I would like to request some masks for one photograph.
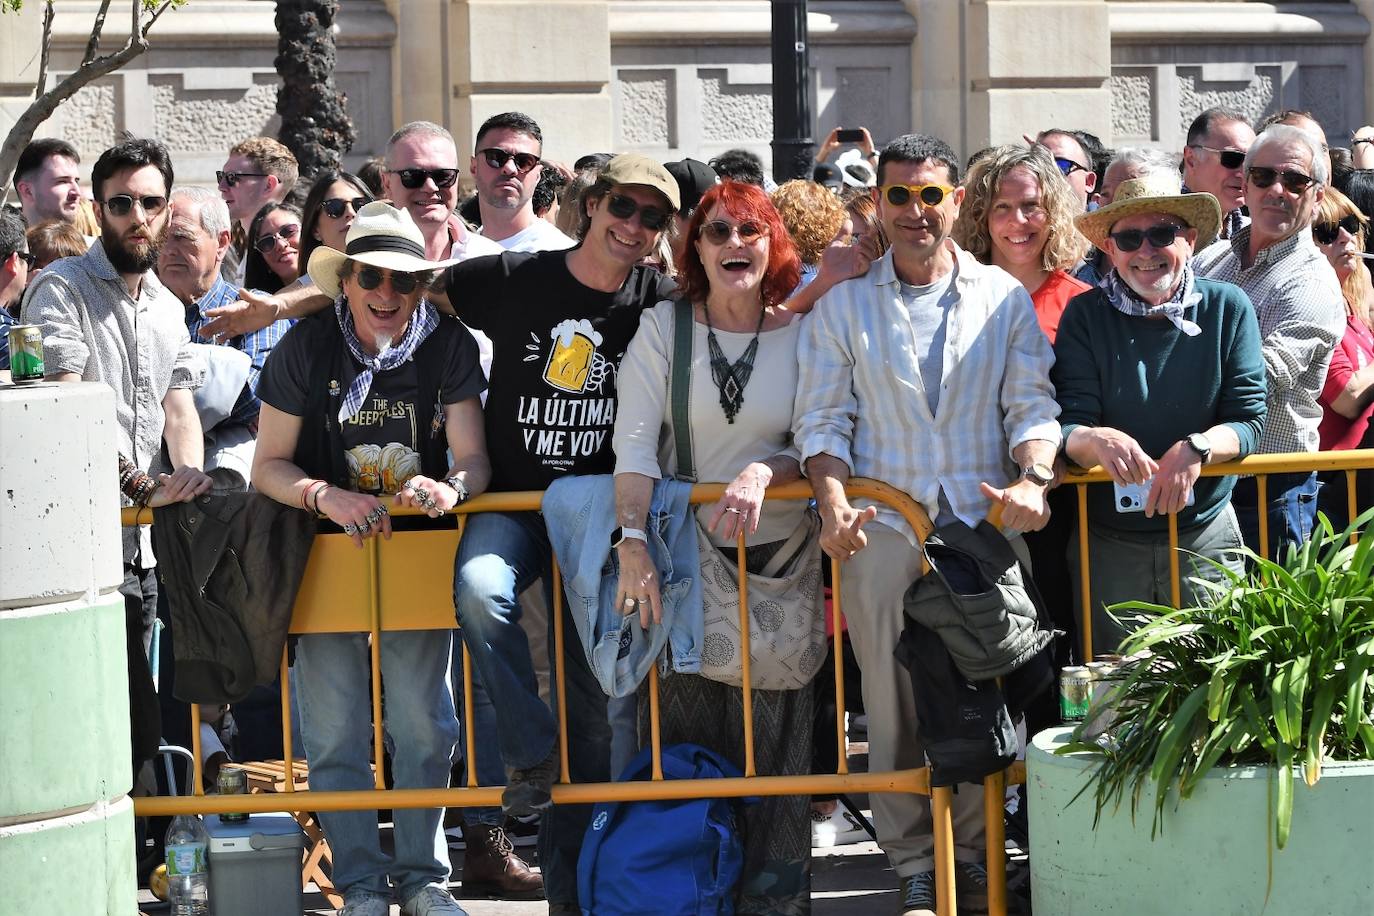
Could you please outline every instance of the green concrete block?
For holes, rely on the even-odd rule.
[[[134,823],[132,804],[128,797],[72,815],[26,824],[0,827],[0,874],[4,875],[4,888],[0,895],[0,916],[137,916],[138,881],[135,874]]]
[[[1369,856],[1374,844],[1374,762],[1324,764],[1320,781],[1309,789],[1296,770],[1292,830],[1286,849],[1273,851],[1273,882],[1266,908],[1266,873],[1274,821],[1269,804],[1270,770],[1262,767],[1220,768],[1206,776],[1188,800],[1168,799],[1162,832],[1152,841],[1153,789],[1146,789],[1133,824],[1128,800],[1118,809],[1105,809],[1095,829],[1093,790],[1069,803],[1086,782],[1095,758],[1079,755],[1055,757],[1053,751],[1067,742],[1069,729],[1050,729],[1035,736],[1027,755],[1032,880],[1034,911],[1062,916],[1177,916],[1182,913],[1215,916],[1255,916],[1260,913],[1347,916],[1374,912],[1374,898],[1371,894]]]
[[[93,605],[59,604],[19,611],[0,612],[0,775],[0,818],[26,818],[74,808],[84,808],[99,800],[121,797],[130,790],[130,743],[123,598],[118,593]]]

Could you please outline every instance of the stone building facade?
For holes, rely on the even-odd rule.
[[[1334,141],[1371,119],[1370,57],[1374,1],[1273,3],[1204,0],[809,0],[809,43],[817,142],[833,126],[867,126],[879,142],[915,128],[944,136],[962,154],[1051,125],[1087,128],[1111,143],[1179,148],[1188,122],[1202,107],[1225,102],[1257,117],[1282,107],[1308,108],[1318,114]],[[704,160],[730,146],[747,146],[768,160],[772,113],[767,0],[342,0],[337,78],[359,132],[349,165],[381,152],[393,127],[417,117],[443,122],[469,150],[474,130],[487,115],[512,108],[528,111],[545,127],[547,155],[566,161],[591,150],[636,150],[665,159],[691,155]],[[165,140],[175,153],[179,179],[208,184],[234,140],[276,130],[273,10],[272,0],[194,0],[157,23],[149,53],[81,92],[40,131],[65,137],[92,158],[123,130]],[[22,110],[36,74],[41,5],[31,1],[22,13],[0,16],[0,131]],[[59,3],[51,68],[56,79],[80,59],[96,0]],[[119,41],[119,17],[111,14],[106,45]]]

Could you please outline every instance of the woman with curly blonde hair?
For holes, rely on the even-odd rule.
[[[1047,150],[1039,145],[1028,147],[1007,145],[993,151],[974,165],[965,180],[965,197],[952,232],[954,241],[982,262],[1002,268],[1016,278],[1030,292],[1041,328],[1053,344],[1060,317],[1070,299],[1091,288],[1068,274],[1089,248],[1087,240],[1076,230],[1073,220],[1080,210],[1076,197]]]
[[[773,192],[771,199],[796,247],[803,266],[803,280],[815,273],[825,248],[833,242],[847,215],[845,208],[838,197],[826,187],[808,180],[796,179],[784,183]]]

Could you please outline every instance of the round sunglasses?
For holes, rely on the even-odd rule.
[[[524,175],[530,172],[533,168],[542,162],[539,156],[526,152],[519,152],[513,153],[500,148],[486,148],[477,152],[482,157],[488,166],[494,169],[502,169],[509,162],[513,160],[518,174]]]
[[[275,248],[279,240],[284,245],[297,236],[301,227],[299,223],[291,223],[283,226],[275,232],[260,235],[252,246],[260,253],[265,255]]]
[[[1352,237],[1357,236],[1362,226],[1362,219],[1357,215],[1352,213],[1335,222],[1328,222],[1314,223],[1312,227],[1313,238],[1320,244],[1328,245],[1333,243],[1339,238],[1339,232],[1343,230]]]
[[[356,278],[359,286],[364,290],[371,291],[380,287],[384,278],[389,278],[392,290],[397,294],[404,296],[413,293],[421,280],[414,274],[386,271],[366,265],[356,272]]]
[[[350,208],[355,215],[364,205],[371,201],[368,197],[356,197],[354,198],[331,198],[321,201],[320,210],[328,217],[332,219],[338,219],[343,216],[347,208]]]
[[[908,204],[916,196],[924,206],[933,207],[940,205],[948,194],[953,193],[954,187],[935,184],[919,185],[889,184],[882,187],[882,192],[889,204],[900,207]]]
[[[752,221],[746,221],[737,225],[733,225],[722,220],[714,220],[703,224],[700,228],[700,237],[712,244],[721,245],[729,241],[732,235],[737,235],[741,243],[747,245],[768,234],[765,228]]]
[[[1121,252],[1133,252],[1141,248],[1142,244],[1147,240],[1154,249],[1162,249],[1172,245],[1179,236],[1186,232],[1188,228],[1170,224],[1159,224],[1144,230],[1134,229],[1120,231],[1108,234]]]
[[[388,170],[398,176],[404,188],[409,189],[417,189],[423,186],[427,180],[432,180],[437,188],[443,189],[454,185],[458,176],[458,168],[439,168],[433,169],[411,168]]]

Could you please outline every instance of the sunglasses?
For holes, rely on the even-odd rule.
[[[610,194],[608,202],[608,211],[618,219],[628,220],[638,213],[640,223],[644,228],[654,232],[662,230],[668,223],[671,216],[671,212],[652,206],[641,206],[632,198],[618,194]]]
[[[1362,222],[1359,216],[1355,214],[1350,214],[1335,222],[1329,222],[1315,223],[1312,228],[1312,235],[1317,242],[1325,245],[1334,243],[1337,239],[1341,230],[1343,230],[1352,237],[1357,236],[1361,228]]]
[[[920,185],[889,184],[882,187],[882,192],[889,204],[900,207],[908,204],[916,196],[924,206],[933,207],[940,205],[948,194],[952,193],[955,188],[945,185],[930,184]]]
[[[18,251],[14,252],[26,265],[27,269],[32,270],[37,261],[37,256],[31,252],[25,251]]]
[[[715,245],[722,245],[729,241],[732,235],[738,235],[740,242],[747,245],[767,234],[765,228],[752,221],[746,221],[737,225],[732,225],[722,220],[714,220],[700,225],[700,237]]]
[[[1081,171],[1085,173],[1089,172],[1089,169],[1073,160],[1062,157],[1054,157],[1055,164],[1063,176],[1067,177],[1077,171]]]
[[[1215,148],[1199,144],[1193,144],[1191,148],[1205,150],[1215,153],[1222,167],[1233,170],[1240,168],[1244,161],[1245,152],[1236,150]]]
[[[406,168],[388,171],[398,176],[404,188],[409,189],[416,189],[422,187],[427,180],[432,180],[436,188],[447,188],[453,186],[458,176],[458,169],[453,168],[424,169],[420,168]]]
[[[1141,248],[1142,244],[1147,240],[1154,249],[1162,249],[1172,245],[1178,237],[1187,231],[1187,227],[1182,227],[1170,224],[1160,224],[1145,230],[1133,229],[1108,234],[1121,252],[1133,252]]]
[[[297,236],[301,228],[299,224],[286,224],[275,232],[260,236],[254,243],[254,247],[259,253],[266,254],[270,252],[276,247],[278,240],[285,244]]]
[[[1280,182],[1284,190],[1295,195],[1300,195],[1317,181],[1313,178],[1299,172],[1286,170],[1282,171],[1266,167],[1252,167],[1248,169],[1247,176],[1249,181],[1259,188],[1267,188],[1273,185],[1276,181]]]
[[[357,282],[362,289],[369,291],[379,288],[385,278],[389,277],[392,290],[397,294],[404,296],[413,293],[419,285],[420,278],[413,274],[390,271],[384,271],[370,266],[360,268],[356,274]]]
[[[104,209],[111,214],[118,217],[123,217],[129,215],[135,205],[139,205],[146,215],[153,216],[161,212],[167,204],[167,196],[143,196],[136,198],[130,195],[114,195],[101,203]]]
[[[512,153],[500,148],[488,148],[478,151],[478,155],[482,156],[488,166],[494,169],[502,169],[509,162],[514,160],[518,175],[525,175],[542,162],[539,156],[526,152]]]
[[[320,207],[322,212],[331,219],[338,219],[343,216],[347,208],[351,208],[352,212],[356,214],[369,201],[368,197],[358,197],[354,198],[330,198],[322,201]]]
[[[257,177],[268,177],[268,173],[232,172],[218,171],[217,169],[216,174],[217,183],[222,186],[235,187],[240,180],[244,178]]]

